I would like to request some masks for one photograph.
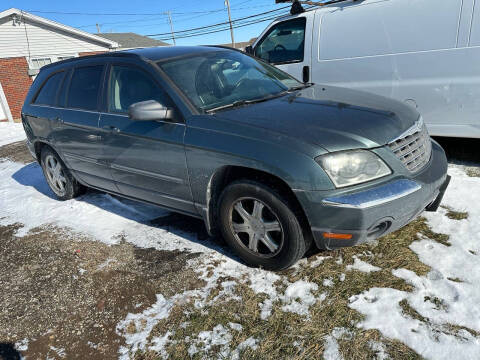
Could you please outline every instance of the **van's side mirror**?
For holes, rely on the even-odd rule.
[[[173,110],[166,107],[155,100],[149,100],[135,103],[131,105],[128,109],[128,114],[131,119],[137,121],[142,121],[165,120],[173,120]]]
[[[252,55],[254,55],[254,51],[252,46],[250,45],[246,47],[245,50],[246,53]]]

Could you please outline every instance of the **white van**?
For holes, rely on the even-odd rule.
[[[442,136],[480,138],[480,0],[361,0],[353,2],[344,2],[307,11],[299,14],[276,19],[258,38],[248,51],[306,82],[313,82],[360,89],[397,99],[417,108],[426,121],[431,135]]]

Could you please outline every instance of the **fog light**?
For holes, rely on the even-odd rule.
[[[323,234],[324,238],[331,239],[348,240],[352,239],[353,235],[351,234],[332,233],[330,233],[324,232]]]

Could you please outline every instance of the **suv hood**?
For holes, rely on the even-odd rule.
[[[329,86],[314,85],[310,87],[278,98],[263,102],[216,113],[218,117],[262,128],[320,146],[330,152],[351,149],[380,147],[388,143],[399,136],[415,124],[419,117],[418,112],[409,106],[395,100],[361,91]]]

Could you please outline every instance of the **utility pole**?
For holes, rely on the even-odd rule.
[[[97,33],[100,33],[100,26],[97,22],[96,26],[97,30]]]
[[[234,33],[233,28],[231,17],[230,4],[229,0],[225,0],[225,5],[227,6],[229,22],[230,26],[231,38],[232,43],[232,47],[235,47]]]
[[[172,37],[174,47],[176,44],[176,43],[174,31],[173,24],[171,16],[171,11],[167,11],[166,14],[168,17],[170,25]]]

